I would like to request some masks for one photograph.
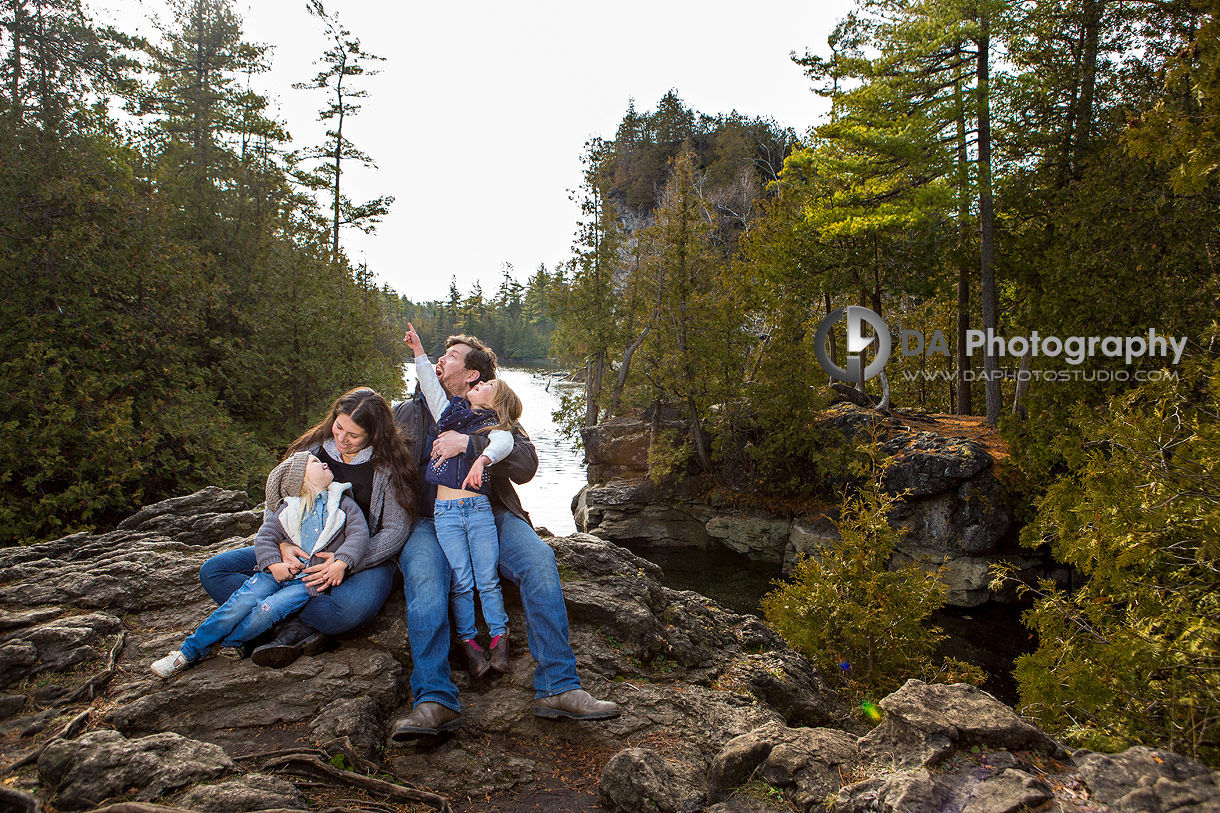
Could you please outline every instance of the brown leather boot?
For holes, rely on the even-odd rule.
[[[498,638],[490,649],[490,657],[489,655],[490,668],[495,670],[503,674],[508,672],[510,668],[509,659],[509,635],[507,629]]]
[[[534,715],[547,719],[601,720],[616,718],[622,713],[618,704],[608,701],[601,701],[594,698],[584,689],[573,689],[557,695],[535,699],[533,705]]]
[[[396,722],[392,730],[391,738],[394,743],[402,743],[418,737],[436,736],[444,732],[453,730],[461,725],[462,714],[436,702],[425,701],[420,703],[405,717]]]
[[[462,641],[462,648],[467,658],[467,669],[472,679],[478,679],[484,676],[492,668],[486,653],[473,639]]]

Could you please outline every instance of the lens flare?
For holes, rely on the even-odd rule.
[[[882,718],[882,712],[877,706],[867,701],[861,702],[861,709],[866,716],[873,722],[879,722]]]

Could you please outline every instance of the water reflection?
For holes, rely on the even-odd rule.
[[[548,382],[557,371],[544,367],[500,366],[499,376],[519,395],[523,403],[522,424],[531,437],[539,457],[538,473],[530,482],[516,487],[524,507],[536,527],[544,527],[557,535],[571,534],[576,530],[571,511],[571,501],[587,481],[582,453],[575,451],[562,436],[551,415],[560,406],[560,394],[564,389],[580,386],[568,383]],[[414,363],[404,365],[404,378],[407,384],[407,392],[413,392],[415,387]]]

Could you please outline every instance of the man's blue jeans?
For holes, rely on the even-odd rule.
[[[498,507],[493,511],[497,526],[500,550],[499,573],[519,587],[525,614],[529,648],[537,664],[534,683],[537,697],[551,696],[580,687],[575,658],[568,639],[568,620],[554,553],[524,520]],[[429,700],[460,712],[457,689],[451,679],[449,666],[450,636],[448,605],[451,579],[450,568],[437,539],[433,519],[419,519],[398,559],[404,576],[408,633],[413,665],[411,682],[415,705]]]
[[[434,507],[434,526],[437,537],[451,570],[451,604],[457,637],[463,641],[475,638],[477,631],[474,607],[474,590],[477,585],[482,611],[491,637],[507,632],[507,620],[497,571],[499,554],[498,533],[491,505],[486,495],[474,497],[449,500],[436,500]]]
[[[309,602],[308,589],[301,580],[292,580],[281,584],[269,573],[261,572],[252,576],[198,627],[181,645],[180,650],[188,661],[197,661],[204,657],[212,645],[218,642],[225,646],[240,646],[248,642]]]
[[[327,636],[336,636],[358,628],[374,620],[389,594],[396,570],[394,561],[390,560],[374,567],[346,575],[342,583],[326,592],[310,599],[298,616],[300,620]],[[206,561],[200,569],[200,583],[216,604],[222,604],[256,572],[257,562],[253,546],[217,554]]]

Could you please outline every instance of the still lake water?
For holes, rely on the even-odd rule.
[[[551,414],[559,408],[562,391],[582,385],[558,382],[554,367],[500,366],[501,377],[520,396],[523,403],[522,425],[528,430],[539,457],[538,473],[529,483],[515,487],[535,527],[544,527],[556,535],[566,535],[576,531],[570,502],[587,482],[583,453],[575,451],[560,432]],[[1034,646],[1019,619],[1020,607],[992,603],[971,609],[945,608],[932,619],[949,636],[937,650],[940,655],[951,656],[981,666],[989,676],[983,687],[1008,704],[1016,703],[1016,686],[1011,674],[1013,659]],[[694,590],[737,612],[760,615],[759,602],[781,575],[777,565],[756,562],[718,545],[705,550],[638,549],[633,551],[664,568],[664,583],[670,588]],[[404,367],[408,393],[415,390],[414,364]]]

